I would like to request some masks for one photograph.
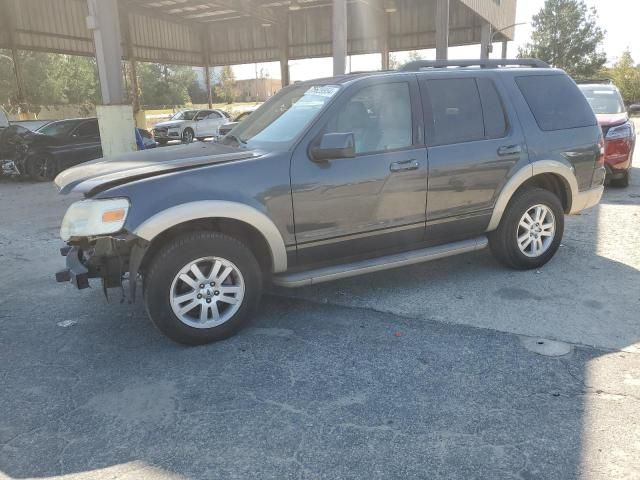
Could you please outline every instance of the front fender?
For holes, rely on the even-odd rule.
[[[278,229],[268,216],[253,207],[241,203],[226,201],[210,200],[190,202],[166,209],[152,216],[137,227],[133,233],[144,240],[150,241],[163,232],[179,224],[199,219],[216,218],[228,218],[243,222],[255,228],[262,234],[270,249],[273,262],[273,269],[274,273],[287,271],[287,255],[284,241]]]

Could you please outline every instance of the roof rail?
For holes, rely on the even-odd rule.
[[[400,68],[399,71],[409,72],[410,71],[417,71],[430,68],[434,69],[452,67],[469,67],[492,68],[499,68],[505,66],[515,66],[541,68],[550,68],[549,64],[537,59],[487,59],[483,60],[438,60],[434,61],[420,60],[410,62]]]

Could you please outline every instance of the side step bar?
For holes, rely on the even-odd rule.
[[[320,268],[315,270],[301,272],[280,274],[273,277],[273,284],[284,287],[301,287],[384,270],[431,261],[451,256],[484,249],[488,244],[488,240],[484,235],[477,238],[396,254],[340,265]]]

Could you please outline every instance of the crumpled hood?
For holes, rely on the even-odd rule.
[[[601,127],[610,127],[618,125],[625,123],[629,119],[628,115],[625,111],[624,113],[612,114],[596,114],[597,119]]]
[[[198,142],[190,145],[181,145],[137,152],[107,159],[100,159],[84,163],[61,172],[55,179],[55,183],[61,193],[79,192],[90,195],[114,186],[143,178],[159,175],[173,171],[189,169],[214,164],[255,158],[262,155],[252,150],[235,148],[219,144]]]
[[[179,127],[184,124],[190,122],[186,120],[171,120],[169,121],[161,122],[156,124],[153,128],[160,128],[164,127],[168,128]]]

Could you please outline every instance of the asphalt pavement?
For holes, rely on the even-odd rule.
[[[53,281],[53,274],[60,266],[58,227],[66,206],[75,198],[59,197],[51,184],[0,182],[0,479],[103,479],[541,479],[640,479],[640,168],[635,168],[631,188],[607,190],[601,205],[567,220],[565,239],[556,257],[540,271],[513,272],[497,264],[487,251],[299,290],[270,290],[253,324],[231,340],[192,349],[173,344],[153,328],[140,305],[120,304],[116,290],[107,304],[99,288],[79,292]]]

